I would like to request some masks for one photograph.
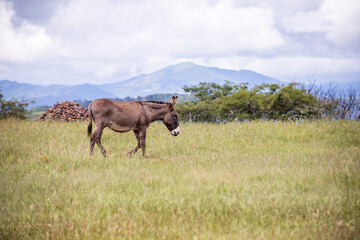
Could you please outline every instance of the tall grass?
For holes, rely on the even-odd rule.
[[[112,239],[121,238],[144,239],[315,239],[360,239],[360,123],[350,121],[323,121],[292,123],[255,122],[234,124],[182,124],[180,135],[174,138],[162,124],[151,124],[147,134],[147,158],[141,157],[141,152],[130,158],[125,154],[135,147],[136,141],[133,133],[118,134],[106,128],[102,141],[109,155],[104,159],[96,146],[94,156],[89,156],[89,140],[86,134],[87,123],[66,123],[6,120],[0,122],[0,239]]]

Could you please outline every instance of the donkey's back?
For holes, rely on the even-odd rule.
[[[144,113],[140,102],[136,101],[128,102],[123,102],[106,99],[98,99],[89,104],[88,108],[89,116],[89,126],[94,120],[96,128],[101,128],[108,127],[113,130],[119,132],[126,132],[134,129],[139,123],[143,117]]]

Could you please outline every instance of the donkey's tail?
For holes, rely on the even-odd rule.
[[[92,130],[92,124],[93,116],[91,107],[91,103],[88,108],[89,121],[88,130],[87,128],[88,136],[90,137]]]

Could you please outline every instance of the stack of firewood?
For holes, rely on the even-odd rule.
[[[49,109],[43,114],[37,118],[35,119],[38,120],[46,120],[46,119],[58,121],[71,121],[84,120],[88,119],[88,114],[87,109],[80,106],[79,104],[72,101],[65,101],[57,103],[51,108],[47,108]]]

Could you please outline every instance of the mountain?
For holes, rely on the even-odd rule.
[[[282,83],[278,80],[249,70],[231,70],[212,67],[207,67],[198,65],[188,62],[184,62],[178,64],[169,66],[165,68],[150,74],[143,74],[121,82],[108,84],[97,85],[102,89],[120,97],[127,96],[142,96],[157,93],[161,93],[176,92],[181,93],[183,92],[182,88],[186,85],[195,85],[201,82],[213,82],[221,84],[226,80],[238,83],[249,83],[249,88],[263,83]]]
[[[45,86],[22,83],[6,80],[2,80],[4,81],[0,81],[0,89],[5,99],[9,99],[13,97],[19,99],[24,99],[30,102],[34,99],[35,103],[30,103],[30,107],[33,107],[47,105],[52,105],[57,102],[66,100],[89,99],[93,99],[105,97],[108,98],[115,98],[116,96],[94,85],[88,84],[77,85],[73,86],[59,85],[51,85]]]
[[[214,82],[221,84],[226,80],[238,83],[248,82],[250,87],[257,84],[268,83],[281,83],[280,81],[248,70],[230,70],[212,67],[206,67],[187,62],[177,64],[169,66],[165,68],[150,74],[143,74],[118,83],[104,84],[100,85],[86,84],[72,86],[60,85],[51,85],[45,86],[22,83],[6,80],[0,81],[0,88],[2,93],[6,99],[13,97],[20,99],[24,98],[29,101],[35,100],[35,104],[31,104],[30,107],[46,105],[52,105],[58,101],[83,99],[92,100],[99,98],[123,98],[128,96],[132,97],[143,96],[159,93],[173,93],[171,92],[183,93],[183,87],[186,85],[195,85],[201,82]]]

